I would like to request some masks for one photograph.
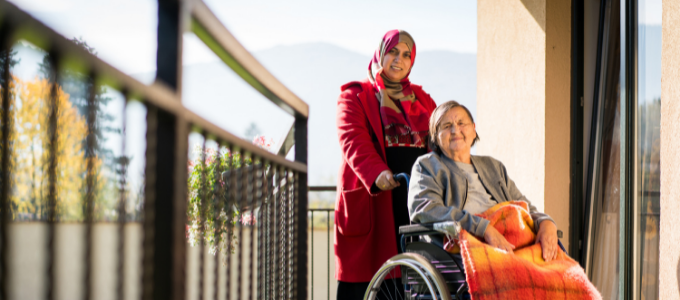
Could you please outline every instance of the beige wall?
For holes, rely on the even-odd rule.
[[[661,115],[661,201],[660,241],[659,292],[660,299],[680,299],[680,221],[680,97],[680,1],[663,1],[662,30],[662,65],[661,96],[662,100]]]
[[[478,0],[477,109],[477,130],[481,138],[476,154],[493,156],[505,164],[511,177],[522,191],[539,209],[551,215],[566,235],[561,241],[568,247],[569,206],[570,78],[570,1],[524,0]]]
[[[545,118],[545,176],[544,187],[545,211],[552,216],[564,234],[562,241],[565,247],[568,247],[570,216],[570,138],[571,66],[571,1],[547,1],[546,14],[546,65]]]

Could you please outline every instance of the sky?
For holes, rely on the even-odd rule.
[[[288,45],[313,42],[327,42],[368,56],[374,51],[381,37],[387,30],[398,28],[407,30],[415,37],[419,50],[447,50],[466,53],[476,53],[476,1],[458,0],[419,1],[417,5],[412,1],[395,0],[387,1],[360,1],[356,0],[338,1],[298,0],[279,1],[263,0],[242,1],[209,0],[205,2],[237,39],[250,51],[264,50],[279,45]],[[157,6],[153,0],[10,0],[15,4],[68,38],[81,37],[98,51],[99,57],[128,74],[148,73],[155,70]],[[184,49],[196,55],[184,55],[186,65],[209,61],[215,57],[191,49],[199,48],[196,39],[186,39]]]
[[[462,53],[477,53],[477,24],[476,0],[424,0],[416,2],[401,0],[374,0],[370,1],[350,0],[339,1],[305,0],[274,1],[270,0],[203,0],[232,34],[249,50],[254,52],[282,45],[293,45],[307,43],[329,43],[366,56],[371,55],[385,31],[396,28],[405,29],[415,38],[419,51],[440,50]],[[156,62],[157,3],[152,0],[9,0],[67,38],[79,37],[96,49],[100,58],[124,72],[148,84],[153,80]],[[185,33],[184,38],[184,65],[194,65],[217,60],[216,56],[191,33]],[[661,23],[661,0],[640,0],[640,21],[648,24],[657,25]],[[26,53],[24,64],[28,65],[30,61],[39,61],[39,56]],[[320,72],[333,72],[334,65],[319,66]],[[288,59],[282,55],[281,60]]]
[[[400,0],[364,2],[355,0],[337,1],[302,0],[275,1],[267,0],[235,1],[231,0],[204,0],[229,31],[250,51],[254,52],[281,46],[314,43],[329,43],[357,53],[367,57],[372,54],[385,32],[393,28],[406,29],[415,38],[419,51],[440,50],[462,53],[476,53],[476,1],[455,0],[422,1],[417,3]],[[157,3],[152,0],[10,0],[17,6],[67,38],[80,38],[96,49],[98,57],[127,74],[132,76],[147,84],[153,81],[156,65]],[[137,158],[130,167],[132,173],[141,173],[143,169],[143,159],[144,140],[136,132],[141,132],[144,118],[143,106],[133,105],[127,111],[131,115],[128,136],[127,147]],[[188,66],[219,60],[193,33],[188,32],[183,35],[183,65]],[[35,67],[44,53],[26,44],[19,56],[22,61],[15,71],[25,79],[32,79],[37,71]],[[107,142],[115,150],[120,143],[120,137],[110,136]],[[119,115],[122,108],[111,104],[110,113]],[[319,66],[332,73],[334,65]],[[110,96],[116,99],[122,97],[112,91]],[[200,116],[201,108],[192,107]],[[364,74],[362,68],[356,74]],[[274,141],[278,141],[279,137],[273,136]],[[140,181],[142,177],[131,180]],[[288,59],[282,55],[281,60]]]

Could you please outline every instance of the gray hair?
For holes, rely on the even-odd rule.
[[[430,118],[429,123],[429,145],[432,150],[439,154],[443,153],[442,152],[440,147],[437,143],[437,135],[438,129],[441,123],[444,116],[449,111],[454,108],[459,107],[463,108],[467,114],[473,124],[475,124],[474,120],[468,108],[454,100],[450,100],[437,107],[433,112]],[[472,143],[473,147],[480,139],[480,138],[475,129],[476,136]]]

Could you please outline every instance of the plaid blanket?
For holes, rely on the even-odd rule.
[[[514,255],[490,246],[486,244],[464,230],[460,233],[459,240],[460,249],[463,257],[469,289],[472,299],[478,300],[485,299],[601,299],[601,295],[588,279],[580,265],[568,256],[560,249],[556,259],[546,263],[542,256],[542,250],[540,244],[534,244],[536,235],[533,231],[534,225],[525,202],[519,201],[512,201],[498,204],[480,215],[490,221],[490,226],[494,226],[510,243],[516,246]]]

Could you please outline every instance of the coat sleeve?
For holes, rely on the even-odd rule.
[[[389,170],[389,168],[377,151],[376,146],[371,136],[371,130],[367,115],[362,106],[356,94],[357,90],[353,88],[349,88],[342,92],[338,100],[336,120],[340,147],[344,159],[353,171],[362,182],[368,191],[371,192],[371,187],[380,173],[385,170]]]
[[[507,174],[507,171],[504,165],[499,162],[501,175],[505,181],[508,189],[510,200],[520,200],[525,202],[528,204],[532,218],[534,221],[534,231],[537,232],[540,227],[540,223],[546,220],[548,220],[555,223],[553,219],[548,215],[544,213],[539,212],[537,209],[519,190],[512,179],[511,180]]]
[[[462,228],[478,237],[483,237],[486,229],[489,224],[488,220],[471,214],[466,211],[454,206],[446,206],[444,198],[445,192],[442,183],[446,178],[434,175],[433,168],[419,159],[414,165],[412,171],[412,176],[409,187],[408,205],[411,222],[420,223],[428,223],[450,221],[455,221],[459,223]]]

